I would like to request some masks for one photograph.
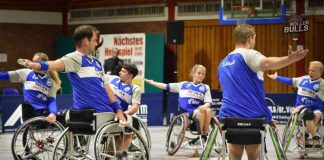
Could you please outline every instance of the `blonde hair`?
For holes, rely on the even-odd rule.
[[[319,61],[311,61],[310,64],[314,64],[319,66],[320,68],[321,74],[323,72],[324,68],[323,63]]]
[[[194,73],[196,72],[198,68],[202,68],[206,73],[206,67],[204,67],[204,66],[199,64],[195,64],[191,70],[190,75],[191,79],[192,78]]]
[[[58,90],[61,88],[61,81],[57,72],[55,71],[47,71],[46,74],[48,74],[54,81],[56,85]],[[42,61],[48,61],[49,59],[48,55],[42,52],[38,52],[34,54],[34,56],[36,55],[40,57]]]
[[[245,44],[247,42],[248,38],[254,37],[256,35],[255,30],[255,29],[252,25],[246,24],[241,24],[237,25],[233,32],[233,37],[235,44]]]

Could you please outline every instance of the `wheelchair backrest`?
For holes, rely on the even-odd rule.
[[[261,131],[265,133],[265,126],[266,122],[265,118],[223,118],[222,121],[223,127],[222,125],[222,130],[225,134],[228,143],[241,144],[258,144],[262,143],[262,136]]]
[[[222,122],[222,129],[225,130],[228,128],[245,128],[265,130],[266,119],[264,118],[223,118],[221,122]]]
[[[68,116],[66,120],[68,122],[81,122],[92,123],[94,119],[94,113],[95,111],[91,109],[81,110],[74,110],[72,109],[68,111]]]
[[[94,134],[96,131],[96,127],[95,129],[96,123],[94,117],[94,113],[95,111],[91,109],[80,110],[76,110],[70,109],[72,110],[69,110],[66,116],[66,127],[69,127],[69,130],[75,134]]]

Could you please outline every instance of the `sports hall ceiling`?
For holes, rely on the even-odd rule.
[[[61,12],[63,9],[67,9],[67,10],[71,9],[92,8],[103,7],[120,6],[131,5],[152,4],[167,4],[168,1],[175,1],[175,3],[183,2],[204,1],[213,1],[211,0],[0,0],[0,9],[19,10],[45,11]]]

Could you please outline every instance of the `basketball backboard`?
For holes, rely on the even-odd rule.
[[[245,23],[252,24],[273,23],[281,23],[285,22],[286,12],[286,6],[283,0],[221,0],[221,3],[219,11],[219,18],[220,24],[236,24]]]

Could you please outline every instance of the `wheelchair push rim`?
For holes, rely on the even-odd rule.
[[[167,153],[172,156],[173,155],[177,152],[181,145],[185,136],[185,134],[187,126],[187,117],[186,119],[185,115],[182,114],[176,117],[175,117],[170,126],[167,132],[167,142],[166,140]],[[174,128],[177,127],[179,128]],[[174,136],[176,137],[173,137]]]
[[[57,139],[59,134],[64,130],[63,126],[57,121],[51,124],[48,122],[46,117],[35,117],[28,120],[21,125],[14,134],[12,139],[11,148],[14,159],[30,159],[34,158],[41,159],[51,159],[51,155],[54,149],[54,144]]]
[[[94,149],[95,159],[114,159],[118,158],[119,155],[124,154],[125,151],[117,151],[116,142],[116,136],[123,136],[123,134],[129,134],[129,131],[131,131],[132,137],[132,141],[136,141],[135,143],[131,142],[131,143],[136,145],[139,149],[138,151],[132,152],[130,151],[126,153],[126,157],[131,159],[135,159],[139,158],[140,159],[149,160],[150,158],[149,150],[144,138],[141,135],[136,129],[131,126],[120,127],[118,123],[114,122],[113,123],[109,122],[101,127],[99,129],[95,136],[94,145]],[[127,132],[125,131],[128,130]]]

